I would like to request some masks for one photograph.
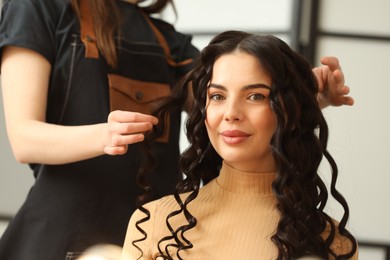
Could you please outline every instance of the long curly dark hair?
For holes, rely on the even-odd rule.
[[[202,52],[195,66],[179,83],[170,99],[165,101],[158,110],[157,116],[162,119],[165,113],[184,106],[188,94],[192,91],[194,99],[186,124],[186,134],[190,145],[181,156],[179,165],[186,178],[178,184],[174,196],[180,209],[169,214],[165,220],[172,235],[161,238],[158,245],[160,256],[166,259],[173,259],[169,252],[175,248],[177,258],[181,259],[179,251],[190,250],[193,246],[184,233],[195,226],[198,220],[187,210],[187,205],[197,197],[202,182],[206,183],[218,176],[223,160],[212,147],[205,126],[207,89],[213,73],[213,66],[216,60],[223,55],[238,51],[247,53],[257,58],[272,80],[270,96],[270,105],[277,118],[277,127],[270,144],[277,167],[277,175],[272,186],[277,202],[277,207],[281,216],[272,240],[278,249],[277,259],[290,259],[308,255],[314,255],[327,259],[331,256],[337,259],[346,259],[353,256],[357,249],[357,244],[353,236],[345,229],[349,216],[349,209],[346,201],[336,188],[338,172],[336,163],[327,150],[328,127],[317,101],[318,88],[316,79],[307,60],[295,52],[282,40],[270,35],[257,35],[236,31],[227,31],[216,36]],[[324,210],[328,197],[328,189],[317,172],[323,157],[328,161],[331,171],[330,193],[345,211],[337,226],[332,219]],[[337,232],[351,242],[351,251],[341,255],[332,250],[331,246]],[[169,218],[183,213],[188,223],[176,229],[169,225]],[[154,140],[165,126],[162,122],[147,139],[146,145]],[[323,238],[322,234],[326,227],[331,228],[328,237]],[[149,167],[145,167],[140,173],[139,179],[144,180],[143,176]],[[144,240],[147,235],[138,225],[149,218],[146,217],[137,224],[138,229],[145,234]],[[178,195],[184,192],[189,192],[189,196],[184,199]],[[149,217],[149,212],[141,206],[140,207]],[[161,249],[163,241],[166,246]],[[133,241],[135,247],[138,241]]]

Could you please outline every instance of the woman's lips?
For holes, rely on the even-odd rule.
[[[240,143],[244,141],[250,137],[250,134],[244,132],[239,130],[226,130],[220,133],[220,134],[224,142],[228,144],[236,144]]]

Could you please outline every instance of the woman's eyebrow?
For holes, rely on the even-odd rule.
[[[257,83],[253,84],[247,85],[243,87],[243,90],[247,90],[260,88],[264,88],[270,90],[271,90],[271,87],[265,84],[261,83]]]
[[[225,90],[226,91],[227,90],[225,86],[224,88],[224,86],[219,84],[218,84],[213,83],[209,84],[207,88],[209,89],[210,88],[216,88],[221,90]]]
[[[264,88],[270,90],[271,90],[271,87],[265,84],[261,83],[256,83],[252,84],[243,86],[242,90],[247,90],[260,88]],[[212,83],[207,87],[210,88],[215,88],[227,91],[227,88],[222,85],[213,83]]]

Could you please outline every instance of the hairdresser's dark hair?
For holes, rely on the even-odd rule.
[[[111,67],[116,67],[117,63],[117,54],[115,46],[115,40],[120,32],[119,30],[121,21],[121,16],[114,0],[71,0],[71,4],[80,20],[81,19],[80,6],[81,1],[88,1],[95,26],[96,42],[98,49]],[[160,13],[167,5],[171,3],[176,13],[175,8],[173,4],[173,0],[154,0],[148,6],[139,7],[147,14]]]
[[[349,217],[349,209],[346,201],[336,188],[338,172],[336,163],[327,150],[328,127],[317,101],[318,86],[310,65],[304,58],[295,52],[282,40],[270,35],[257,35],[236,31],[227,31],[216,36],[203,51],[193,70],[188,73],[177,87],[172,97],[158,109],[160,119],[169,110],[183,106],[189,91],[193,91],[194,101],[186,123],[186,133],[190,145],[180,158],[180,169],[187,177],[178,184],[174,196],[181,209],[169,214],[166,222],[172,235],[160,239],[158,246],[161,256],[165,259],[171,259],[170,251],[175,248],[176,256],[180,259],[180,251],[189,250],[193,246],[184,233],[196,225],[197,219],[188,211],[187,206],[198,194],[201,181],[205,183],[218,176],[222,163],[222,159],[211,146],[205,125],[207,88],[213,73],[213,66],[216,60],[223,55],[236,52],[245,52],[258,59],[262,66],[269,74],[272,80],[270,96],[270,105],[277,118],[277,127],[270,144],[277,167],[277,175],[273,183],[273,192],[277,200],[277,207],[281,216],[272,240],[278,249],[277,259],[290,259],[308,255],[315,255],[325,259],[332,257],[336,259],[345,259],[353,256],[358,248],[354,238],[346,229],[346,224]],[[330,193],[345,211],[339,224],[335,224],[331,217],[323,211],[328,199],[328,190],[318,174],[318,168],[324,156],[328,162],[331,170]],[[350,251],[340,255],[331,249],[331,245],[335,238],[337,231],[351,243]],[[183,213],[189,223],[176,229],[169,225],[169,218]],[[150,143],[162,131],[158,127],[148,139]],[[190,192],[183,202],[179,194],[185,192]],[[331,229],[327,237],[322,236],[326,228]],[[164,242],[165,247],[161,248]]]

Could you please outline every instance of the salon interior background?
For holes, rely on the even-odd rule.
[[[388,78],[390,71],[390,0],[272,0],[243,0],[239,1],[227,0],[175,0],[178,16],[176,21],[171,9],[166,10],[162,17],[174,23],[179,31],[194,34],[194,44],[201,48],[217,33],[229,29],[239,29],[253,32],[274,34],[282,38],[306,56],[314,65],[318,65],[319,58],[324,55],[335,55],[340,59],[346,78],[347,85],[351,86],[355,103],[354,107],[328,108],[324,111],[330,126],[330,148],[340,167],[339,187],[349,202],[351,213],[349,229],[356,235],[360,243],[360,259],[390,259],[390,209],[388,200],[390,196],[390,172],[388,168],[388,150],[390,146],[390,117],[386,105],[390,98],[390,84]],[[0,110],[0,236],[13,215],[17,212],[33,182],[33,177],[27,166],[18,164],[14,159],[7,139],[2,104]],[[332,204],[327,208],[330,214],[339,215],[341,209]],[[185,148],[187,144],[184,134],[180,145]],[[324,177],[329,169],[324,166],[322,170]]]

